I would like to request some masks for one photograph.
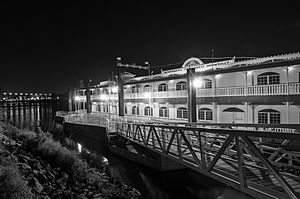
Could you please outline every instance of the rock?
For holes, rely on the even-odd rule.
[[[17,165],[20,169],[25,170],[31,170],[32,169],[28,164],[24,163],[17,163]]]
[[[48,180],[48,179],[41,171],[33,170],[35,176],[39,181],[40,182],[43,184],[47,182]]]
[[[61,178],[56,181],[56,182],[60,187],[62,190],[65,190],[66,186],[66,182],[64,178]]]
[[[30,185],[33,189],[34,190],[38,193],[42,192],[44,188],[43,187],[40,183],[38,179],[34,177],[31,179],[30,179],[29,183],[29,187]]]
[[[32,168],[36,169],[40,171],[42,168],[41,164],[40,163],[37,159],[32,159],[28,160],[28,162]]]

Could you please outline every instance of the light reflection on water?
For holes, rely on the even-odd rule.
[[[59,104],[57,103],[25,103],[9,102],[7,103],[2,103],[1,105],[3,109],[4,113],[4,118],[9,122],[21,129],[28,129],[33,130],[37,128],[37,127],[41,127],[41,130],[46,131],[47,131],[52,128],[54,124],[53,120],[55,112],[58,108],[61,108]]]

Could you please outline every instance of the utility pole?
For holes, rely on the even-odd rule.
[[[123,80],[121,74],[122,73],[121,68],[122,63],[121,62],[121,57],[117,57],[117,63],[118,79],[118,104],[119,112],[119,116],[124,116],[124,90],[123,86],[124,88]]]
[[[122,73],[121,68],[132,68],[139,69],[148,70],[148,74],[150,75],[150,66],[148,62],[145,62],[145,65],[147,66],[143,66],[132,64],[122,64],[121,57],[117,57],[117,61],[118,75],[118,92],[119,110],[119,116],[124,116],[124,88],[123,90],[124,84],[121,74]]]

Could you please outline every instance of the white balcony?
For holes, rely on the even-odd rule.
[[[283,95],[296,95],[300,94],[300,83],[289,83],[288,85],[286,84],[263,85],[259,85],[244,87],[234,87],[220,88],[216,88],[214,93],[214,89],[197,89],[197,96],[201,97],[224,96],[262,96]]]

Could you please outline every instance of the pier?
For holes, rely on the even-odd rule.
[[[203,124],[189,123],[182,124],[152,123],[144,121],[134,122],[124,119],[124,117],[115,117],[110,120],[106,117],[92,114],[66,114],[58,113],[58,117],[63,117],[66,123],[72,123],[97,126],[105,128],[105,136],[110,146],[118,147],[112,143],[115,138],[121,138],[131,143],[134,148],[141,148],[152,153],[171,160],[175,163],[194,170],[215,179],[236,189],[258,198],[290,198],[295,199],[300,197],[300,179],[299,175],[300,167],[300,151],[297,145],[300,141],[300,134],[297,132],[283,132],[265,131],[259,130],[252,125],[232,124],[225,126],[218,124],[211,124],[203,127]],[[294,125],[290,127],[299,129],[299,125]],[[118,154],[127,158],[130,156],[120,153]],[[138,157],[138,152],[134,155]],[[137,157],[135,161],[140,161]]]

